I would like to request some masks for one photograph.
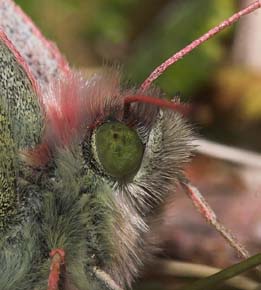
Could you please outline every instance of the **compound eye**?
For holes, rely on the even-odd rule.
[[[96,129],[95,136],[95,142],[96,154],[99,162],[107,174],[118,179],[127,179],[135,174],[138,170],[140,166],[142,159],[144,150],[143,145],[139,136],[135,130],[119,122],[115,121],[111,121],[103,124]]]

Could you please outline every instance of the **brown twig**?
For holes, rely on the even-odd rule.
[[[255,153],[250,151],[244,150],[229,146],[220,144],[210,141],[203,139],[196,139],[193,144],[196,145],[196,152],[216,158],[235,163],[241,165],[249,167],[257,168],[261,169],[261,154]]]

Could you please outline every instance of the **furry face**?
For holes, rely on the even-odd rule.
[[[4,235],[2,241],[1,262],[8,267],[0,274],[6,277],[5,289],[26,289],[30,288],[41,289],[48,277],[49,271],[48,265],[49,261],[48,253],[55,248],[63,249],[66,254],[66,269],[60,282],[62,289],[85,289],[88,284],[91,290],[101,283],[92,277],[94,273],[93,269],[97,267],[110,275],[115,282],[122,286],[129,285],[146,258],[145,250],[151,254],[147,249],[155,246],[149,230],[151,224],[158,214],[157,210],[162,204],[166,196],[173,191],[177,182],[183,179],[182,166],[190,159],[192,135],[191,130],[179,113],[147,104],[129,104],[127,111],[124,102],[126,96],[140,93],[131,89],[121,89],[115,80],[118,76],[112,73],[96,76],[86,81],[81,74],[72,73],[68,77],[55,81],[41,98],[41,109],[44,125],[38,136],[39,141],[37,145],[22,146],[17,149],[16,154],[20,153],[17,163],[16,186],[11,193],[16,197],[15,206],[20,208],[15,215],[11,215],[8,221],[9,226],[3,227]],[[118,124],[140,142],[138,167],[125,179],[119,178],[106,169],[96,152],[99,140],[93,142],[98,130],[105,124]],[[18,263],[24,274],[9,276]],[[151,90],[142,94],[159,97],[159,92]],[[24,108],[23,114],[29,114],[33,118],[33,110]],[[15,253],[7,258],[8,251]],[[12,143],[17,140],[10,136]],[[122,149],[129,144],[122,144]],[[28,252],[28,259],[23,259]],[[128,169],[128,163],[124,166]]]
[[[59,163],[63,164],[68,173],[73,171],[70,164],[64,164],[64,160],[75,159],[73,163],[83,164],[76,172],[78,176],[82,172],[81,178],[95,181],[96,185],[86,192],[81,187],[77,187],[74,194],[79,195],[85,194],[91,204],[96,205],[97,201],[101,199],[101,204],[92,209],[95,228],[89,225],[86,241],[95,238],[93,253],[88,249],[89,256],[95,256],[96,262],[91,266],[98,266],[111,275],[114,280],[120,285],[129,284],[137,271],[138,266],[144,261],[144,248],[152,247],[153,242],[150,238],[149,230],[150,224],[155,218],[156,207],[160,206],[170,191],[172,192],[176,183],[183,178],[182,169],[184,163],[188,161],[191,154],[192,133],[190,128],[177,112],[159,109],[154,105],[133,104],[126,113],[123,101],[126,95],[138,93],[131,90],[122,90],[117,83],[112,81],[116,76],[112,74],[103,76],[96,76],[86,83],[81,76],[75,74],[65,81],[59,83],[51,88],[46,99],[50,100],[47,106],[47,123],[45,144],[49,144],[52,152],[48,154],[57,163],[56,158],[62,153]],[[111,175],[102,165],[95,153],[93,138],[97,130],[105,121],[108,123],[116,121],[135,131],[143,144],[143,155],[138,169],[127,181]],[[101,205],[104,213],[97,221],[95,217],[99,214]],[[54,108],[51,100],[58,100],[58,106]],[[61,245],[52,245],[52,247],[65,248]],[[159,94],[155,91],[146,94]],[[102,232],[97,235],[99,226]],[[87,206],[89,215],[91,209]],[[94,234],[89,237],[90,231]],[[100,253],[106,253],[105,257]],[[107,223],[106,230],[103,229]]]

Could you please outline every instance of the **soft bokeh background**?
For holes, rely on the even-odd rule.
[[[172,0],[100,0],[96,1],[84,0],[16,0],[37,24],[46,36],[54,41],[73,66],[91,70],[99,67],[103,64],[121,64],[124,72],[125,79],[136,85],[141,83],[153,68],[179,49],[237,10],[241,6],[249,1],[219,0],[199,0],[195,1],[189,0],[184,1]],[[259,131],[261,115],[261,83],[260,79],[261,63],[261,54],[255,52],[261,51],[260,22],[260,13],[256,13],[242,21],[205,44],[171,68],[156,82],[170,99],[179,91],[183,100],[194,104],[195,112],[193,118],[196,123],[200,125],[200,133],[214,139],[252,149],[261,150],[261,140]],[[248,29],[238,29],[245,25]],[[241,45],[245,42],[251,45]]]
[[[90,71],[95,71],[105,64],[121,64],[124,77],[130,84],[139,85],[157,65],[178,50],[205,32],[211,27],[230,15],[249,1],[222,0],[124,0],[17,0],[16,2],[26,11],[47,37],[56,42],[59,48],[74,67]],[[256,12],[206,43],[165,72],[155,83],[165,92],[168,99],[180,94],[182,100],[192,104],[193,112],[190,118],[200,134],[209,139],[236,146],[261,152],[261,12]],[[222,218],[255,253],[261,250],[260,198],[261,194],[259,180],[260,172],[247,170],[243,171],[239,167],[202,156],[197,156],[188,170],[189,175],[193,181],[209,198],[212,204]],[[165,226],[157,230],[162,239],[163,250],[160,256],[168,258],[208,264],[223,267],[236,261],[235,255],[217,234],[202,221],[186,199],[179,195],[167,206],[164,220]],[[181,281],[175,277],[154,274],[156,266],[152,266],[136,289],[173,289]]]

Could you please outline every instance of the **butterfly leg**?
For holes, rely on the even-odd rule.
[[[207,221],[210,224],[215,227],[215,228],[229,243],[239,254],[242,258],[247,258],[250,256],[248,252],[243,245],[240,244],[230,231],[223,226],[218,220],[216,215],[209,205],[205,199],[201,194],[197,188],[189,183],[182,183],[183,187],[185,190],[187,194],[192,201],[194,205],[200,213]]]
[[[106,286],[106,289],[115,290],[123,290],[123,288],[122,288],[118,285],[117,284],[112,278],[109,274],[100,269],[94,266],[93,271],[95,275],[102,283],[102,284]]]
[[[61,266],[64,265],[65,261],[65,253],[63,249],[53,249],[50,253],[51,261],[50,272],[48,282],[48,289],[46,290],[59,290],[58,285],[59,287],[59,283],[61,268]]]

